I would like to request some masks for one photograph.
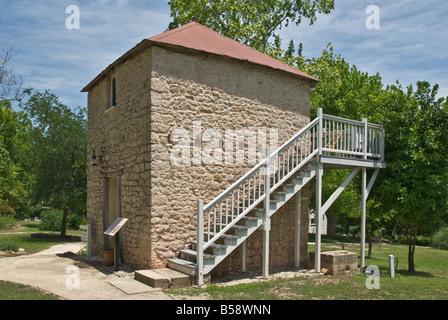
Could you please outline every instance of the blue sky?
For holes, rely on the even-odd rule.
[[[62,102],[70,107],[87,106],[87,94],[79,91],[100,72],[143,39],[165,31],[170,21],[170,9],[166,1],[146,0],[92,0],[88,1],[62,0],[0,0],[0,46],[13,48],[13,56],[10,62],[14,67],[14,72],[25,80],[25,85],[40,90],[49,89],[61,98]],[[448,1],[444,0],[387,0],[335,0],[335,10],[328,15],[319,16],[315,24],[309,27],[306,20],[299,26],[294,25],[281,30],[281,36],[286,46],[290,39],[303,43],[303,54],[307,57],[318,57],[330,41],[336,52],[363,71],[373,74],[380,73],[385,84],[391,84],[398,80],[405,86],[423,80],[440,84],[439,96],[448,97]],[[80,11],[80,29],[66,29],[66,21],[69,16],[65,9],[70,5],[77,5]],[[365,12],[368,5],[376,5],[379,10],[379,29],[367,29],[365,20],[371,15]]]

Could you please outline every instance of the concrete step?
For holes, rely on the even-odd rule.
[[[197,267],[196,263],[190,262],[182,259],[176,258],[172,259],[168,259],[168,266],[169,268],[186,274],[192,276],[196,276],[197,274]]]
[[[195,277],[186,274],[169,268],[159,268],[161,269],[139,270],[135,271],[135,280],[139,281],[154,288],[160,288],[164,289],[171,288],[179,288],[189,286],[195,284]]]
[[[197,257],[197,253],[195,250],[189,249],[184,249],[180,250],[181,255],[181,259],[193,262],[196,262]],[[215,255],[209,254],[205,254],[203,255],[204,259],[214,259],[215,257]]]

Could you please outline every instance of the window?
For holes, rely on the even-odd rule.
[[[116,106],[116,79],[115,77],[111,79],[110,96],[110,103],[109,108],[112,108]]]

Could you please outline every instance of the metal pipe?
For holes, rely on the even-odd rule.
[[[389,266],[391,278],[394,278],[395,276],[395,259],[394,255],[389,255]]]

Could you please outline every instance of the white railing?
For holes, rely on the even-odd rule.
[[[269,216],[269,202],[270,194],[290,178],[311,159],[318,155],[328,155],[342,157],[360,157],[365,159],[374,158],[383,159],[383,145],[384,133],[382,128],[377,125],[369,124],[364,120],[360,122],[322,114],[322,109],[319,108],[317,118],[271,154],[267,153],[266,158],[254,167],[218,196],[205,206],[202,200],[198,200],[197,220],[198,224],[197,235],[197,253],[198,283],[202,285],[204,251],[214,243],[239,221],[262,202],[266,200],[264,219]]]
[[[329,115],[323,115],[322,124],[323,129],[322,142],[322,154],[343,157],[360,157],[366,159],[370,158],[383,160],[384,152],[384,131],[382,127],[378,125],[368,123],[366,119],[362,121],[358,121],[341,118]]]

